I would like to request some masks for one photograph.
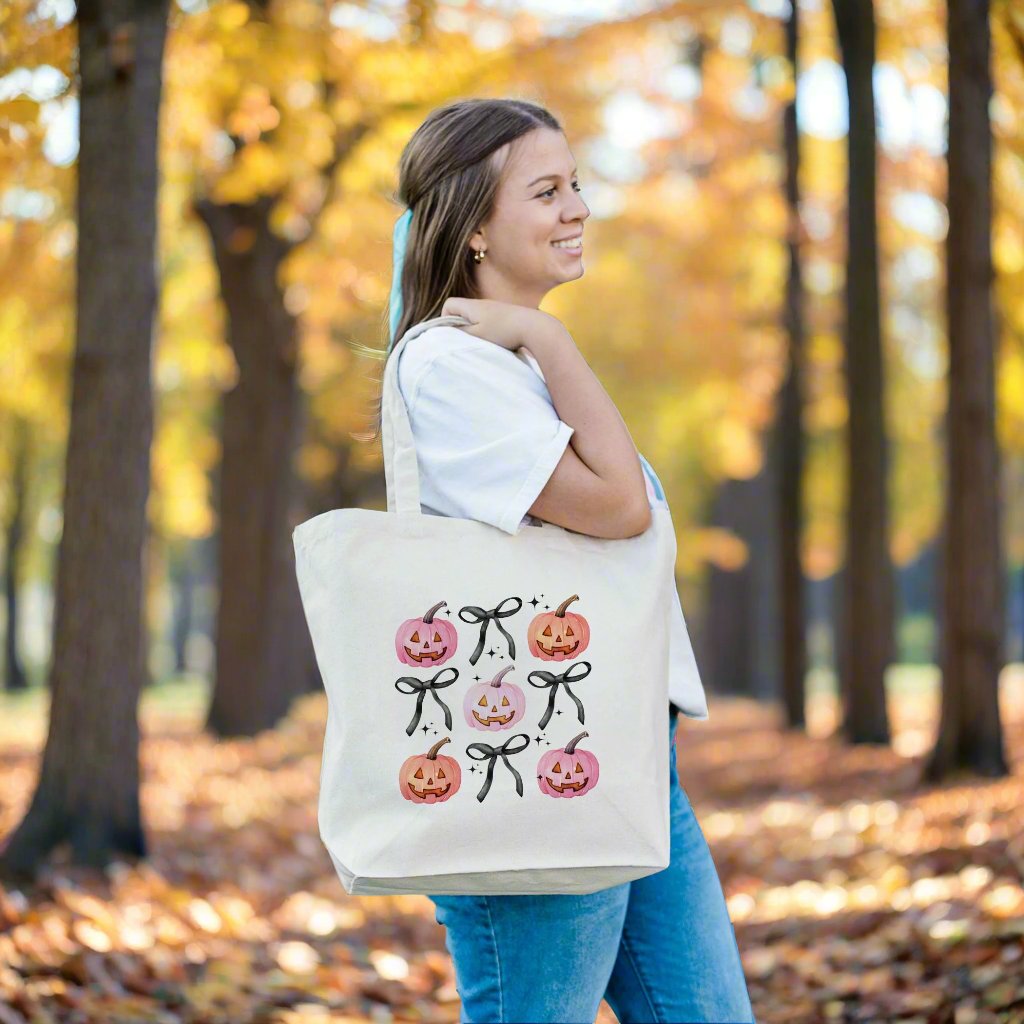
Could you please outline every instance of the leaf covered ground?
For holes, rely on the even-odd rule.
[[[318,837],[315,815],[325,704],[322,695],[304,699],[282,727],[251,740],[218,742],[200,732],[201,702],[143,700],[143,805],[151,851],[147,860],[90,874],[53,860],[33,886],[0,885],[0,1024],[131,1024],[345,1024],[357,1021],[457,1022],[458,996],[442,930],[424,896],[352,897],[344,893]],[[810,700],[809,736],[783,733],[776,709],[746,700],[712,700],[709,721],[679,720],[680,776],[712,849],[728,899],[759,1024],[843,1021],[972,1024],[1024,1022],[1024,791],[1021,768],[1024,725],[1024,676],[1007,669],[1002,692],[1006,747],[1015,774],[997,781],[966,778],[923,788],[916,781],[938,715],[934,688],[913,687],[890,700],[893,747],[848,747],[828,736],[835,724],[835,702],[824,693]],[[0,732],[0,838],[13,828],[30,798],[45,726],[41,702],[7,700]],[[604,1004],[600,1024],[615,1021]]]

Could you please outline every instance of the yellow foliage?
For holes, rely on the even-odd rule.
[[[220,3],[213,8],[212,13],[218,27],[227,32],[231,32],[241,28],[249,22],[250,12],[249,4],[242,2]]]
[[[701,554],[705,561],[723,571],[731,572],[740,570],[749,561],[750,553],[747,544],[733,532],[719,527],[705,527],[694,533],[693,540],[700,549]]]

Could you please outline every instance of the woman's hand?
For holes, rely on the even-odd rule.
[[[442,306],[441,316],[459,315],[467,318],[472,323],[459,329],[512,351],[524,345],[541,325],[549,325],[555,318],[534,308],[505,302],[457,297],[449,297]]]

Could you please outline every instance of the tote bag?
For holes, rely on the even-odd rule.
[[[669,864],[669,749],[664,738],[668,699],[668,634],[676,543],[668,508],[652,507],[650,528],[631,539],[599,539],[547,523],[524,527],[514,536],[483,522],[420,513],[418,456],[396,375],[403,345],[431,326],[469,322],[451,315],[423,321],[404,334],[384,368],[381,425],[388,511],[349,508],[327,511],[300,524],[293,532],[298,584],[328,704],[318,803],[318,829],[344,887],[351,894],[479,894],[588,893],[656,872]]]

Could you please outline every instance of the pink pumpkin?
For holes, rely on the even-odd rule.
[[[561,749],[544,752],[538,763],[538,784],[541,792],[553,797],[570,798],[588,793],[596,786],[599,775],[599,765],[596,756],[592,752],[576,747],[577,742],[590,734],[584,730]]]
[[[499,731],[507,729],[518,723],[525,713],[526,697],[521,688],[503,678],[515,666],[509,665],[499,671],[492,680],[475,684],[468,691],[464,699],[464,711],[466,720],[472,727],[486,731]]]
[[[442,600],[428,610],[422,618],[406,620],[397,631],[395,642],[398,659],[405,664],[422,667],[442,664],[453,656],[456,651],[458,638],[455,626],[450,620],[434,618],[436,611],[447,603]]]
[[[461,782],[461,768],[454,758],[437,753],[444,743],[451,742],[450,737],[443,737],[424,754],[412,755],[404,761],[399,774],[399,783],[403,797],[412,802],[429,804],[448,801],[459,790]]]

